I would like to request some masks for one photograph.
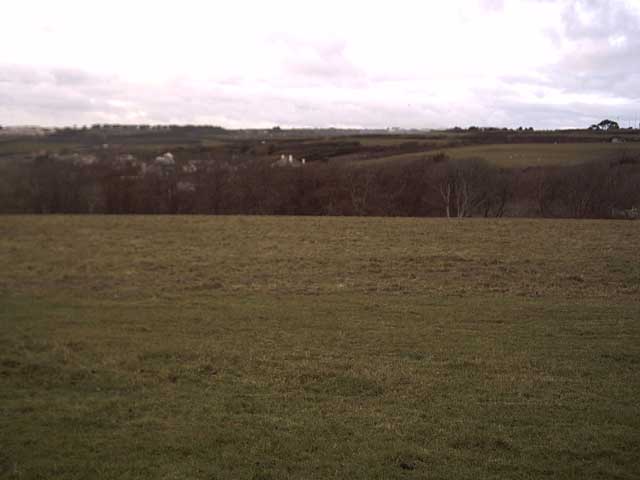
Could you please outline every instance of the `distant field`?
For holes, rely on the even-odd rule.
[[[624,154],[635,155],[640,155],[640,142],[618,144],[602,143],[530,144],[513,144],[485,145],[451,148],[439,150],[453,158],[483,158],[493,164],[504,167],[543,166],[548,165],[567,165],[585,163],[593,161],[614,159]],[[377,159],[373,162],[409,161],[424,157],[426,153],[412,153],[411,154],[397,155]],[[437,152],[429,151],[428,156]]]
[[[358,141],[363,147],[380,146],[396,146],[408,143],[417,143],[424,142],[435,143],[443,145],[446,145],[449,140],[445,138],[432,139],[429,135],[410,137],[396,136],[390,135],[381,137],[373,136],[365,136],[353,137],[349,139]]]
[[[61,143],[49,142],[39,139],[19,139],[21,140],[5,141],[0,141],[0,161],[2,160],[2,156],[27,154],[34,153],[44,150],[58,153],[62,151],[72,151],[77,150],[82,147],[78,144],[72,143]]]
[[[511,478],[634,479],[640,477],[640,266],[637,243],[640,227],[637,222],[599,221],[394,219],[367,218],[4,216],[0,225],[0,478],[109,478],[368,479],[379,478],[498,479]]]

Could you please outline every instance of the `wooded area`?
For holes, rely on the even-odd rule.
[[[614,161],[565,166],[552,166],[517,168],[499,168],[479,159],[454,160],[440,153],[408,162],[373,165],[344,165],[315,162],[300,168],[278,168],[262,161],[230,163],[212,160],[195,164],[186,162],[150,167],[139,166],[132,161],[97,161],[87,166],[51,155],[40,156],[29,165],[6,166],[0,193],[0,212],[5,213],[206,214],[315,215],[499,217],[506,216],[524,216],[590,218],[613,218],[636,217],[640,198],[640,162],[633,158],[620,158]]]

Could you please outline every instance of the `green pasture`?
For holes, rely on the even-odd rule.
[[[0,216],[0,478],[99,479],[378,479],[533,479],[634,479],[640,476],[640,268],[637,243],[640,227],[637,222],[531,220],[150,216]]]
[[[627,157],[638,157],[640,153],[640,142],[630,143],[569,143],[547,144],[540,143],[528,144],[509,144],[479,145],[450,148],[445,148],[441,150],[389,156],[365,161],[369,163],[385,163],[395,161],[412,161],[441,152],[454,159],[481,158],[486,160],[490,163],[502,167],[516,167],[562,165],[572,165],[600,161],[615,160]]]

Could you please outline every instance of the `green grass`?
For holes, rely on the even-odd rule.
[[[495,165],[502,167],[514,167],[581,164],[594,161],[618,159],[623,155],[640,156],[640,143],[623,143],[619,144],[603,143],[563,143],[561,144],[515,144],[481,145],[451,148],[447,148],[439,151],[455,159],[474,158],[483,158]],[[370,162],[411,161],[437,152],[430,151],[426,153],[416,153],[390,156],[366,161]]]
[[[346,139],[359,142],[363,147],[384,146],[399,146],[405,144],[418,143],[422,143],[426,142],[430,145],[436,144],[444,146],[451,141],[449,138],[434,138],[428,134],[423,135],[407,136],[388,135],[384,136],[362,136],[346,137]]]
[[[637,478],[640,473],[640,265],[636,248],[640,225],[634,222],[513,220],[470,220],[325,218],[32,216],[0,218],[0,452],[0,478],[182,478]]]

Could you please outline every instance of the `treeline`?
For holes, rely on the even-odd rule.
[[[633,158],[579,165],[514,169],[498,168],[478,159],[454,160],[440,154],[413,161],[375,165],[364,162],[344,165],[314,161],[298,167],[276,167],[262,160],[245,160],[234,164],[213,159],[196,164],[184,161],[147,169],[143,165],[102,160],[88,165],[62,160],[54,156],[43,155],[28,163],[3,164],[0,179],[0,213],[196,214],[323,215],[494,217],[511,216],[577,218],[635,218],[640,204],[640,159]]]

